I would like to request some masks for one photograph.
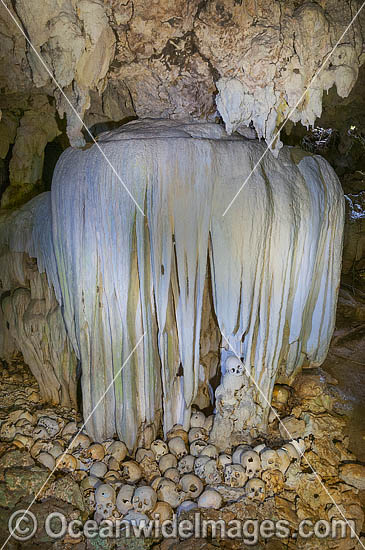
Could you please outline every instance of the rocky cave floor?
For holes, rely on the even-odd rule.
[[[261,450],[261,470],[257,476],[265,480],[265,493],[252,500],[247,493],[246,476],[229,481],[222,454],[217,460],[212,449],[205,451],[214,467],[215,483],[209,483],[209,472],[202,463],[198,471],[196,456],[194,468],[205,485],[211,485],[218,494],[219,508],[198,508],[202,518],[215,520],[286,519],[293,533],[297,531],[300,520],[309,518],[314,522],[319,519],[342,518],[333,498],[347,519],[354,520],[358,538],[332,539],[306,539],[294,538],[261,540],[250,548],[272,550],[297,548],[350,550],[363,548],[365,544],[364,514],[365,506],[365,293],[346,284],[340,291],[336,328],[328,357],[322,368],[306,369],[297,377],[292,387],[276,386],[272,402],[284,424],[302,448],[302,456],[296,455],[296,449],[288,445],[273,469],[266,463]],[[0,364],[0,549],[8,537],[8,520],[14,510],[26,509],[43,485],[43,489],[31,508],[38,520],[38,530],[31,540],[21,542],[10,539],[5,546],[11,550],[41,548],[86,550],[119,548],[151,548],[162,550],[193,548],[208,550],[216,548],[236,549],[247,547],[240,539],[222,539],[209,536],[205,539],[147,538],[91,539],[66,537],[56,541],[49,538],[42,527],[49,512],[61,512],[68,519],[102,518],[95,513],[95,487],[99,479],[117,490],[128,481],[133,484],[134,464],[128,474],[123,464],[133,459],[138,460],[135,486],[153,485],[161,502],[166,499],[160,481],[162,463],[155,460],[157,446],[134,457],[124,456],[123,447],[110,452],[110,441],[92,448],[87,438],[81,436],[52,475],[54,461],[66,449],[81,423],[81,417],[74,411],[45,405],[41,402],[36,380],[18,355],[11,363]],[[267,437],[251,443],[251,448],[263,442],[271,449],[280,449],[285,443],[283,429],[275,419],[270,425]],[[208,440],[210,419],[206,418],[204,426],[192,428],[188,434],[177,427],[168,437],[171,451],[171,435],[182,437],[188,447],[194,428],[200,438]],[[180,478],[188,504],[180,511],[179,520],[194,517],[197,498]],[[164,472],[165,477],[178,482],[182,459],[164,459],[170,470]],[[162,517],[169,517],[173,511],[170,506],[157,504]],[[121,512],[115,506],[112,518],[122,518]],[[169,495],[166,500],[176,508]],[[324,487],[310,468],[316,471]],[[241,454],[238,462],[244,464]]]

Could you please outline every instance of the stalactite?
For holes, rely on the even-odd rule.
[[[343,220],[343,197],[336,175],[324,159],[284,146],[277,160],[268,153],[224,217],[223,212],[265,150],[264,144],[227,135],[222,127],[212,124],[184,124],[172,121],[147,121],[133,122],[100,137],[99,144],[132,195],[145,212],[144,218],[95,146],[82,150],[69,149],[61,156],[55,171],[51,194],[28,204],[25,208],[32,230],[19,235],[19,213],[6,218],[4,227],[12,223],[11,237],[6,238],[10,250],[26,252],[37,259],[39,269],[45,271],[59,303],[70,342],[82,365],[82,384],[85,418],[97,407],[86,426],[93,439],[102,440],[117,432],[131,450],[135,446],[143,426],[153,423],[162,413],[165,431],[177,422],[184,423],[199,388],[199,345],[203,296],[208,256],[212,279],[213,302],[219,328],[262,389],[265,399],[253,388],[260,430],[264,425],[273,385],[278,374],[290,376],[304,363],[320,364],[325,358],[333,328],[340,272]],[[145,333],[141,344],[129,360],[130,353]]]

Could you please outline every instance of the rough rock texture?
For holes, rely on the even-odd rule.
[[[345,195],[346,205],[346,223],[344,237],[343,274],[352,274],[354,279],[359,278],[365,279],[365,194],[365,190],[357,194],[353,194]]]
[[[202,521],[196,524],[199,529],[207,519],[227,521],[225,538],[218,522],[216,531],[211,527],[201,529],[200,539],[189,538],[189,548],[184,544],[181,533],[176,539],[169,538],[162,532],[139,538],[111,537],[103,540],[100,535],[88,540],[81,534],[74,539],[68,534],[56,541],[49,540],[44,529],[44,520],[47,512],[62,511],[68,518],[85,520],[97,517],[97,484],[104,482],[117,493],[117,503],[113,503],[108,513],[112,523],[126,518],[125,511],[129,509],[128,500],[121,507],[124,489],[128,489],[132,507],[136,490],[151,484],[155,487],[167,480],[160,476],[161,461],[157,462],[152,450],[140,449],[135,456],[136,461],[141,451],[153,455],[142,459],[142,478],[136,483],[125,484],[124,469],[132,457],[121,458],[121,462],[115,461],[110,439],[95,447],[85,433],[81,433],[75,444],[73,440],[79,417],[73,412],[59,407],[47,406],[19,397],[29,385],[34,385],[34,380],[22,360],[18,358],[0,368],[0,545],[8,538],[7,520],[13,511],[27,506],[50,475],[49,479],[31,508],[40,522],[35,537],[18,545],[10,540],[7,546],[10,550],[26,549],[79,550],[145,550],[151,546],[156,550],[180,550],[184,548],[236,550],[251,547],[262,550],[332,549],[341,550],[360,550],[361,546],[356,538],[349,533],[334,540],[311,537],[309,546],[308,539],[291,537],[288,530],[284,539],[261,532],[258,544],[251,545],[257,531],[253,529],[252,519],[286,520],[291,531],[298,531],[300,519],[318,520],[343,519],[342,514],[349,520],[353,520],[357,535],[363,532],[364,516],[361,505],[365,476],[365,469],[348,449],[349,439],[345,434],[349,427],[344,421],[341,430],[337,429],[338,417],[332,410],[334,399],[333,390],[338,381],[321,369],[305,369],[294,381],[287,406],[290,417],[295,413],[304,418],[307,411],[318,411],[319,397],[332,395],[332,400],[322,401],[323,411],[327,421],[313,423],[310,437],[291,441],[291,445],[287,445],[288,437],[280,438],[278,421],[273,422],[260,442],[268,447],[258,456],[257,483],[264,483],[264,492],[259,495],[250,495],[247,474],[240,480],[229,478],[220,463],[213,459],[198,471],[197,462],[193,465],[204,486],[219,493],[224,500],[217,509],[196,508],[198,496],[179,492],[183,501],[192,500],[195,507],[186,513],[176,508],[179,523],[188,518],[194,520],[197,511]],[[57,456],[73,442],[69,452],[75,460],[66,470],[62,464],[52,473],[41,465],[42,457],[47,451]],[[54,428],[45,441],[39,438],[39,424],[47,425],[46,418]],[[208,420],[203,413],[194,411],[191,418],[191,424]],[[289,455],[292,444],[305,451],[302,457]],[[241,534],[237,530],[237,520],[251,521]],[[213,479],[207,477],[209,464],[215,464],[217,476]],[[240,446],[233,452],[242,467],[251,465],[238,456]],[[188,488],[177,471],[178,491]],[[263,457],[268,450],[278,471]],[[161,506],[166,495],[159,493],[157,506]],[[189,437],[196,428],[186,432],[179,427],[179,432]],[[147,512],[149,519],[154,518],[155,509]],[[105,467],[98,474],[95,469],[96,465]],[[240,443],[248,443],[242,433]],[[97,454],[90,453],[96,447],[100,449]],[[17,403],[10,409],[9,402],[14,403],[14,396]],[[360,434],[356,430],[353,435],[358,439]],[[279,413],[283,421],[286,413]],[[172,439],[168,443],[173,450]],[[310,467],[314,468],[318,475],[314,474]],[[14,428],[11,436],[9,427]]]
[[[60,403],[65,406],[76,406],[76,358],[66,334],[60,306],[55,297],[53,289],[42,270],[42,263],[36,262],[31,252],[32,244],[26,241],[36,234],[46,241],[51,237],[51,229],[47,224],[50,220],[50,204],[38,210],[38,227],[32,211],[24,208],[14,214],[0,216],[1,237],[0,250],[0,285],[1,289],[0,304],[0,356],[5,359],[11,358],[16,351],[21,351],[25,360],[30,367],[39,384],[42,398],[55,404]],[[33,205],[39,204],[46,195],[35,197]],[[26,253],[22,253],[26,248],[33,258]]]
[[[184,423],[198,391],[200,379],[199,348],[203,294],[209,253],[213,302],[219,328],[237,354],[244,356],[248,371],[260,386],[264,397],[251,387],[251,405],[258,410],[250,418],[224,406],[225,429],[221,433],[227,441],[232,431],[242,432],[243,426],[265,428],[273,385],[279,373],[289,379],[304,363],[319,364],[325,359],[333,329],[339,278],[343,223],[343,199],[338,179],[324,159],[286,147],[277,160],[268,155],[225,217],[224,208],[265,148],[261,143],[227,135],[221,126],[213,124],[183,124],[171,121],[135,121],[98,139],[139,204],[145,208],[145,219],[129,198],[120,181],[100,157],[100,151],[95,145],[85,151],[70,149],[59,160],[51,192],[36,198],[4,221],[5,247],[37,257],[39,270],[45,270],[61,307],[67,333],[83,369],[82,383],[85,418],[109,389],[105,398],[88,423],[88,431],[97,441],[117,432],[132,450],[144,425],[156,421],[156,414],[163,406],[165,432],[176,423]],[[243,388],[224,387],[224,403],[234,390]],[[143,339],[135,354],[129,359],[132,349]]]
[[[237,129],[246,133],[251,121],[258,134],[270,143],[275,132],[289,114],[292,121],[310,125],[321,115],[323,91],[335,86],[340,97],[348,96],[355,83],[364,57],[364,33],[365,9],[357,18],[315,82],[294,111],[290,114],[361,4],[360,0],[323,0],[316,2],[250,0],[160,1],[128,0],[122,3],[115,0],[45,0],[39,3],[28,0],[5,0],[7,7],[25,32],[76,110],[75,115],[4,7],[0,5],[0,33],[2,44],[0,59],[0,108],[3,112],[0,134],[8,133],[0,152],[15,140],[16,149],[21,148],[25,136],[32,137],[26,147],[28,160],[13,162],[11,186],[3,200],[3,206],[11,206],[20,201],[19,180],[24,186],[24,201],[30,196],[40,175],[44,143],[53,139],[60,124],[58,117],[67,116],[67,133],[73,146],[84,143],[79,116],[90,126],[122,121],[131,116],[210,120],[217,116],[215,97],[218,91],[218,109],[229,131]],[[43,104],[49,103],[39,121],[34,120],[34,97]],[[281,144],[278,138],[270,147],[277,152]],[[19,131],[14,135],[14,122]]]

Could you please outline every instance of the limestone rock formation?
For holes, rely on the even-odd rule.
[[[344,209],[339,180],[323,158],[285,147],[277,160],[268,154],[225,216],[221,214],[265,149],[264,144],[229,135],[217,124],[186,124],[170,121],[134,121],[99,138],[99,145],[113,164],[116,174],[104,160],[97,145],[85,150],[68,149],[57,164],[51,193],[35,198],[18,212],[4,217],[2,231],[3,249],[37,258],[39,272],[45,271],[61,308],[65,328],[59,332],[55,373],[57,377],[65,333],[82,365],[82,384],[85,419],[98,403],[98,407],[86,427],[96,441],[112,436],[116,430],[129,449],[133,449],[143,428],[163,418],[165,433],[176,423],[184,424],[190,416],[190,408],[199,392],[201,315],[209,252],[213,305],[220,332],[236,355],[244,356],[255,415],[242,419],[233,409],[224,438],[244,422],[247,428],[265,429],[273,386],[278,374],[289,380],[304,363],[318,365],[325,359],[333,329],[339,279]],[[19,264],[10,257],[3,256],[5,274]],[[23,281],[12,283],[6,275],[5,290],[26,286]],[[239,390],[230,377],[230,384],[222,383],[228,394]],[[254,388],[253,379],[260,385],[261,393]],[[126,194],[125,184],[137,203]],[[25,294],[30,291],[22,289],[13,293]]]
[[[51,239],[51,229],[47,224],[50,220],[50,206],[48,193],[38,196],[26,206],[12,214],[0,216],[0,285],[1,289],[0,304],[0,356],[5,359],[10,359],[16,351],[20,351],[38,381],[42,398],[52,403],[70,407],[76,407],[76,357],[67,336],[59,302],[57,302],[52,285],[44,272],[43,258],[36,252],[34,246],[40,251],[39,243],[35,235],[46,241]],[[47,263],[49,272],[51,257],[48,257]],[[38,264],[34,259],[37,255]],[[48,246],[50,253],[52,248]]]
[[[130,117],[158,117],[189,120],[214,120],[221,115],[228,131],[252,132],[264,138],[276,155],[281,146],[280,137],[273,141],[275,133],[286,119],[309,126],[321,115],[323,93],[335,86],[341,98],[348,95],[356,82],[364,57],[365,10],[350,24],[361,4],[359,0],[351,2],[331,0],[297,2],[293,0],[282,2],[222,0],[164,2],[160,0],[149,3],[140,0],[121,2],[114,0],[45,0],[39,3],[28,0],[5,0],[6,8],[0,5],[0,31],[2,46],[0,57],[0,108],[3,112],[3,121],[14,117],[20,126],[14,154],[21,145],[21,136],[33,136],[27,143],[27,157],[32,150],[36,160],[13,161],[12,166],[12,188],[3,199],[3,206],[13,206],[17,201],[18,182],[25,184],[24,203],[34,191],[34,178],[39,177],[45,140],[52,141],[63,116],[67,118],[67,134],[72,145],[83,145],[82,120],[89,126],[122,121]],[[50,103],[39,123],[33,119],[31,102],[37,94],[43,104]],[[7,123],[6,143],[14,141],[14,130]],[[58,83],[59,89],[39,60],[38,53]],[[21,29],[27,34],[37,53],[27,43]],[[323,69],[311,86],[312,80],[324,62]],[[338,46],[331,58],[326,58],[338,41]],[[65,93],[74,108],[70,107],[60,90]],[[5,133],[0,121],[0,134]]]

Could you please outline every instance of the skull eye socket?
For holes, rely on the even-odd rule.
[[[251,457],[249,457],[248,460],[249,463],[252,463],[253,462],[253,458]]]

